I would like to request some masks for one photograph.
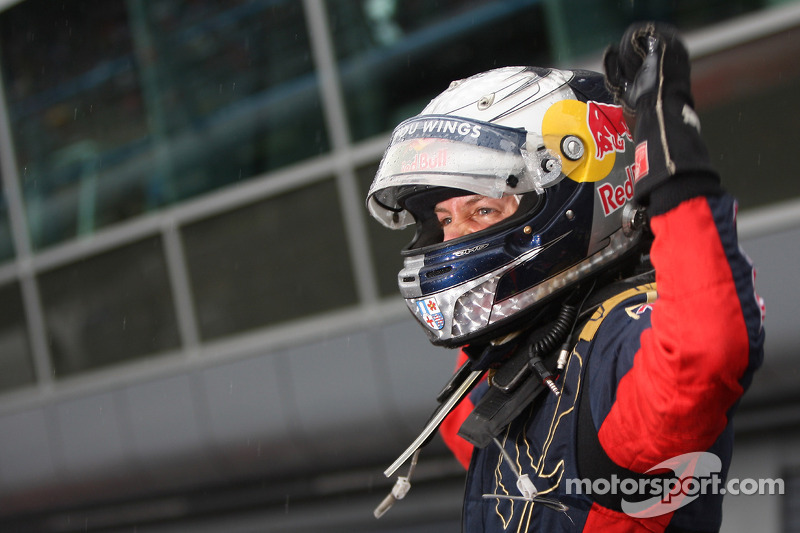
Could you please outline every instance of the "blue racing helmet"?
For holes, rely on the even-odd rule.
[[[367,206],[372,216],[389,228],[398,229],[416,223],[416,234],[402,253],[405,265],[399,274],[399,288],[407,304],[434,344],[452,347],[492,340],[517,328],[550,301],[594,275],[613,268],[640,243],[641,231],[634,223],[638,207],[633,204],[634,156],[633,141],[620,106],[614,105],[601,73],[507,66],[454,82],[419,114],[396,126],[367,196]],[[520,203],[514,215],[486,229],[447,242],[433,208],[443,200],[468,193],[492,197],[517,196]]]

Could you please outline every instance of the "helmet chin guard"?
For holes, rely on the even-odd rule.
[[[633,220],[633,143],[620,106],[613,105],[601,74],[584,71],[566,71],[525,67],[506,67],[454,82],[419,114],[396,127],[366,199],[371,215],[388,227],[398,229],[415,222],[418,232],[404,252],[404,266],[398,277],[401,295],[434,344],[453,347],[476,342],[485,342],[519,327],[545,304],[591,276],[614,267],[639,243],[640,232],[622,219]],[[485,229],[445,243],[433,207],[444,198],[472,193],[495,198],[513,194],[522,199],[515,215]]]

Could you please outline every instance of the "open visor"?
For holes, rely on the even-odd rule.
[[[413,219],[400,203],[403,190],[410,188],[443,187],[463,190],[489,197],[499,198],[507,194],[519,194],[542,189],[556,181],[561,174],[561,163],[557,156],[544,149],[543,143],[521,128],[510,128],[474,120],[443,115],[424,115],[404,121],[395,129],[368,194],[367,204],[371,215],[387,227],[398,229],[413,223]],[[534,144],[533,152],[526,149]]]

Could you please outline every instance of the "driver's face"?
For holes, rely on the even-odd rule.
[[[505,196],[499,199],[478,195],[456,197],[437,203],[434,211],[444,232],[444,241],[450,240],[482,230],[509,217],[517,210],[519,203],[518,197],[512,196]]]

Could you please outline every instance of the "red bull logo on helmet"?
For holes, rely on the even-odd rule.
[[[634,193],[634,173],[633,166],[629,166],[625,168],[627,176],[626,181],[622,184],[615,186],[609,183],[604,183],[597,188],[597,192],[600,198],[604,215],[608,216],[625,205],[625,203],[633,199]]]
[[[631,133],[624,119],[622,107],[617,105],[606,104],[589,100],[587,104],[587,122],[589,130],[594,140],[596,148],[595,155],[596,159],[602,160],[608,153],[625,152],[625,139],[633,141]]]

